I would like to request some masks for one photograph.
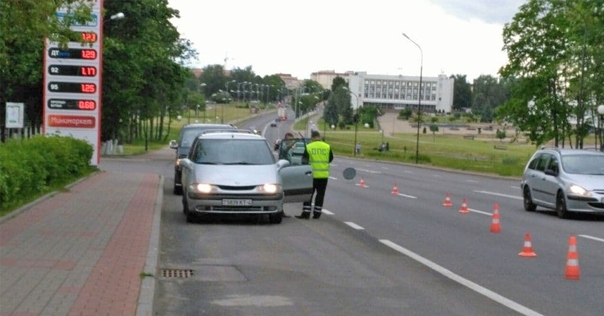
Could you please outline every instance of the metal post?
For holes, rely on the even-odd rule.
[[[405,37],[419,48],[421,56],[420,71],[419,93],[418,108],[418,115],[416,145],[415,164],[418,164],[419,148],[419,137],[420,133],[421,117],[421,110],[422,88],[422,83],[423,61],[423,51],[421,47],[414,41],[408,37],[404,32],[403,35]]]

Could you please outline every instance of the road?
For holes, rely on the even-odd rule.
[[[601,217],[583,217],[572,220],[560,220],[551,212],[523,212],[518,180],[472,175],[399,164],[366,161],[336,157],[327,193],[324,216],[319,220],[285,219],[281,225],[271,225],[263,221],[220,221],[187,225],[181,207],[180,198],[172,194],[172,154],[169,150],[137,159],[103,159],[101,169],[125,172],[160,172],[166,177],[163,206],[161,246],[155,309],[157,315],[515,315],[601,315],[604,305],[601,299],[604,289],[604,231]],[[581,280],[568,280],[564,273],[570,235],[577,235]],[[292,122],[280,122],[278,128],[264,128],[264,134],[271,143],[288,130]],[[490,233],[491,215],[495,202],[500,206],[501,233]],[[531,258],[519,257],[527,232],[531,237],[532,247],[537,256]],[[345,167],[356,167],[357,178],[345,181],[341,175]],[[266,126],[273,116],[256,118],[248,126]],[[301,213],[301,204],[286,204],[286,213],[293,214]],[[163,276],[161,272],[184,271],[186,278]],[[466,200],[470,212],[466,215],[459,212],[462,198]],[[443,204],[447,191],[451,196],[454,207],[444,208]],[[391,194],[396,182],[399,194]],[[362,177],[365,187],[358,186]]]

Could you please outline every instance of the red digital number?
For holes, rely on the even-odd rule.
[[[95,59],[97,58],[97,54],[96,50],[82,50],[82,58],[85,59]]]
[[[97,40],[97,34],[95,33],[86,32],[82,32],[81,34],[83,42],[96,42]]]
[[[96,67],[88,66],[83,66],[81,67],[80,68],[80,72],[82,76],[96,76],[97,72],[97,71]]]
[[[78,101],[78,108],[82,110],[94,110],[96,107],[96,102],[92,100],[82,100]]]
[[[95,93],[96,91],[96,85],[94,84],[81,84],[81,92],[86,93]]]

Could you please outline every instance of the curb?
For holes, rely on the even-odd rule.
[[[164,177],[159,174],[160,180],[158,186],[158,190],[155,207],[150,240],[144,271],[145,274],[150,274],[149,278],[146,276],[142,278],[141,287],[136,312],[136,316],[148,316],[153,315],[153,304],[155,296],[155,291],[157,275],[157,266],[159,258],[161,213],[163,201],[163,195]]]

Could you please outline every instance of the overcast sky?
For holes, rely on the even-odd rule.
[[[251,66],[255,73],[262,76],[277,73],[288,73],[300,79],[309,79],[311,73],[321,70],[349,71],[365,71],[370,74],[409,75],[419,75],[421,62],[420,49],[401,34],[405,33],[423,49],[423,76],[430,76],[459,74],[467,75],[469,82],[482,74],[497,75],[499,68],[507,63],[507,56],[503,50],[502,32],[504,23],[510,22],[518,9],[526,0],[383,0],[361,1],[323,0],[290,1],[286,0],[227,0],[213,1],[169,0],[169,6],[180,11],[180,18],[172,21],[183,37],[191,40],[200,57],[193,66],[202,67],[211,64],[226,64],[227,69]]]

